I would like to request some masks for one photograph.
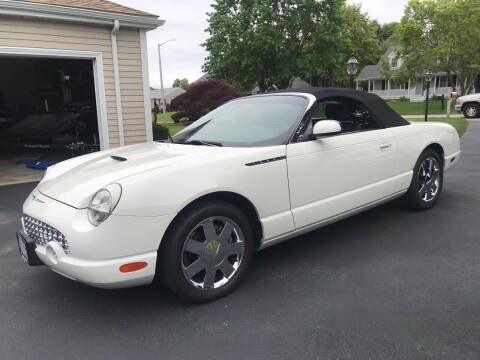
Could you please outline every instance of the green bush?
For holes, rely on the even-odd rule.
[[[401,96],[403,97],[400,97],[399,101],[404,102],[409,101],[409,99],[405,96]]]
[[[157,141],[158,140],[163,140],[167,139],[169,135],[169,131],[168,128],[162,125],[158,124],[152,124],[153,130],[153,140]]]

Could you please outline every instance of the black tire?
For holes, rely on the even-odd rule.
[[[442,191],[443,181],[443,159],[437,152],[432,149],[427,149],[419,157],[414,168],[411,184],[405,198],[408,206],[413,209],[418,210],[425,210],[434,206],[438,200]],[[430,184],[428,184],[428,176],[424,175],[425,170],[422,165],[429,161],[429,159],[435,159],[438,166],[438,185],[435,186],[435,181],[430,180]],[[428,191],[428,186],[432,186],[431,191]],[[435,165],[435,161],[431,162]],[[435,195],[431,194],[435,191]],[[427,186],[422,188],[422,185]]]
[[[464,117],[469,119],[474,118],[476,118],[480,117],[480,107],[478,104],[472,103],[468,103],[470,104],[466,104],[463,108],[463,113]]]
[[[187,301],[199,303],[212,301],[222,297],[234,290],[239,284],[250,264],[254,250],[254,235],[249,220],[242,211],[226,202],[222,201],[210,201],[197,204],[180,215],[166,234],[162,242],[157,263],[157,275],[174,294]],[[192,231],[199,228],[199,224],[219,217],[230,220],[235,224],[235,229],[239,228],[243,238],[242,246],[243,252],[242,256],[238,255],[241,260],[235,271],[228,280],[224,278],[228,282],[216,288],[202,289],[194,286],[187,277],[185,264],[185,251],[184,246],[188,242],[187,237],[191,236]],[[215,252],[215,256],[220,252],[223,245],[217,245],[216,250],[208,250]],[[215,279],[224,275],[216,271]],[[200,244],[207,244],[206,240]]]

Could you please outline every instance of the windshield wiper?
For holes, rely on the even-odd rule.
[[[210,141],[198,140],[188,140],[184,141],[179,141],[173,142],[179,144],[198,145],[214,146],[223,147],[223,144],[219,142]]]

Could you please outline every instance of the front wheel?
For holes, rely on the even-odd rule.
[[[164,282],[170,290],[180,297],[192,302],[205,302],[214,300],[225,295],[234,289],[239,283],[250,263],[253,254],[254,242],[253,232],[247,218],[239,209],[223,201],[212,201],[199,204],[181,214],[167,234],[160,251],[157,269]]]
[[[464,107],[463,112],[465,118],[476,118],[480,116],[480,107],[476,104],[468,104]]]
[[[434,206],[440,196],[443,184],[443,162],[440,156],[436,151],[430,149],[423,152],[418,159],[414,169],[413,176],[410,187],[406,195],[407,202],[410,207],[419,210],[423,210],[428,209]]]

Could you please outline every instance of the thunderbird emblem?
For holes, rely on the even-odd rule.
[[[42,203],[46,203],[45,202],[36,196],[34,195],[36,194],[32,194],[32,201],[34,201],[44,204]]]

